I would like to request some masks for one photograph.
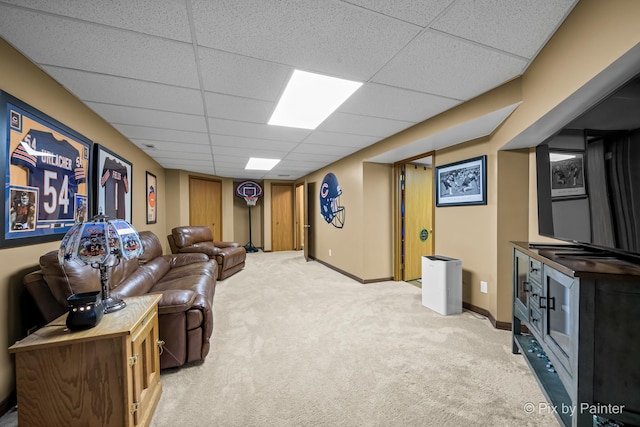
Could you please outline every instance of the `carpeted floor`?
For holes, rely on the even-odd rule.
[[[420,288],[403,282],[386,282],[363,285],[316,262],[305,262],[300,251],[248,254],[246,269],[217,284],[215,299],[215,321],[210,354],[203,363],[162,372],[163,393],[152,422],[155,427],[183,425],[196,426],[463,426],[558,426],[554,416],[544,411],[525,412],[525,405],[530,402],[537,409],[545,399],[522,357],[511,353],[510,332],[494,329],[487,320],[470,312],[444,317],[422,306]]]

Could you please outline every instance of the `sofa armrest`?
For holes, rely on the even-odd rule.
[[[229,242],[217,241],[213,241],[214,245],[219,248],[239,247],[240,245],[236,242]]]
[[[162,296],[158,304],[158,314],[181,313],[188,311],[193,305],[196,299],[196,293],[190,290],[170,289],[157,292],[151,292],[148,294],[161,294]]]
[[[178,267],[195,263],[200,262],[208,262],[209,258],[206,254],[200,253],[182,253],[178,254],[164,255],[169,261],[170,266],[172,269]]]
[[[211,258],[215,257],[220,251],[220,248],[213,246],[210,241],[209,244],[195,244],[190,246],[184,247],[179,249],[179,253],[201,253],[205,254]]]

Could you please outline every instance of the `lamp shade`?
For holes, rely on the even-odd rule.
[[[93,266],[104,265],[116,265],[120,258],[130,259],[140,256],[143,250],[139,235],[132,225],[122,219],[111,220],[99,214],[88,222],[76,224],[67,232],[61,243],[58,254],[60,264],[72,261],[78,261],[84,264]]]

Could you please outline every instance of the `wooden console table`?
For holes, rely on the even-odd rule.
[[[10,347],[9,352],[15,354],[19,426],[144,426],[149,425],[162,391],[159,359],[161,342],[158,338],[158,323],[157,304],[161,295],[147,295],[125,299],[127,306],[122,310],[105,315],[100,323],[92,329],[70,332],[65,328],[66,314],[62,316]]]

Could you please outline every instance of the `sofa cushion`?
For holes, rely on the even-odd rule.
[[[138,257],[138,264],[144,264],[163,255],[163,249],[161,244],[158,238],[153,232],[149,231],[138,232],[142,243],[143,249],[143,254]]]
[[[210,228],[205,226],[186,226],[182,227],[177,227],[171,230],[176,245],[180,248],[193,245],[202,242],[213,242],[213,234]]]
[[[50,251],[40,257],[39,263],[45,280],[57,302],[66,307],[68,297],[73,294],[78,293],[96,291],[101,289],[99,273],[98,270],[78,262],[70,262],[60,265],[58,258],[58,251]]]

